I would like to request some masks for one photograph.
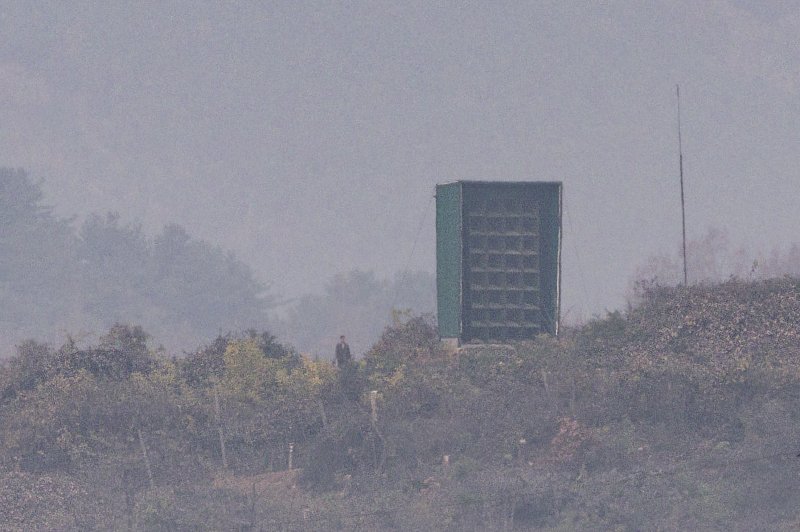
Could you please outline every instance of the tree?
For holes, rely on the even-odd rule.
[[[42,202],[43,195],[40,186],[32,181],[24,171],[0,168],[0,299],[3,303],[3,311],[0,315],[0,343],[0,350],[10,352],[13,342],[40,335],[42,331],[56,331],[60,329],[73,329],[83,318],[82,309],[77,303],[79,299],[78,266],[75,253],[75,237],[69,220],[57,218]]]
[[[263,327],[272,301],[265,285],[256,279],[251,269],[231,254],[191,236],[181,226],[169,225],[153,239],[149,238],[138,224],[123,222],[119,214],[89,215],[77,232],[69,220],[57,218],[44,203],[42,189],[23,170],[0,169],[0,300],[4,303],[0,317],[0,356],[11,353],[15,344],[29,338],[56,341],[63,332],[96,333],[117,323],[134,323],[142,325],[160,342],[174,350],[190,347],[199,339],[211,339],[218,331]]]

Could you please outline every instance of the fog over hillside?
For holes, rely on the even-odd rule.
[[[574,530],[800,530],[800,169],[800,3],[790,0],[450,2],[410,1],[199,2],[190,0],[121,2],[0,0],[0,530],[74,530],[441,530],[445,531]],[[551,182],[524,186],[500,181]]]
[[[308,294],[296,300],[279,301],[266,283],[260,282],[249,267],[230,252],[193,237],[180,225],[168,224],[156,234],[147,234],[138,224],[125,220],[119,213],[91,214],[79,226],[74,219],[55,216],[44,200],[41,188],[23,170],[0,169],[0,361],[26,340],[87,344],[116,324],[135,324],[144,327],[153,346],[163,346],[171,355],[193,351],[220,336],[270,328],[310,356],[329,358],[336,338],[346,331],[358,353],[366,350],[398,311],[426,313],[434,312],[434,279],[431,273],[402,271],[390,279],[380,279],[372,272],[352,271],[332,277],[323,294]]]
[[[388,278],[406,265],[419,223],[429,212],[410,270],[434,271],[434,232],[429,200],[435,183],[459,179],[563,180],[565,184],[564,308],[581,317],[622,305],[631,274],[647,256],[673,252],[680,237],[675,119],[675,83],[682,87],[689,237],[698,239],[710,227],[725,228],[731,239],[757,251],[784,246],[796,239],[800,108],[796,104],[800,79],[800,13],[795,2],[721,1],[697,2],[579,4],[558,2],[447,5],[418,2],[199,4],[195,2],[63,3],[3,2],[0,15],[0,166],[25,168],[43,183],[47,201],[62,215],[117,211],[152,235],[169,222],[182,225],[190,234],[232,250],[283,298],[322,291],[332,275],[358,268]]]

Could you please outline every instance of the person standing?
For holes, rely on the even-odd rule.
[[[338,367],[341,368],[349,364],[352,360],[352,358],[349,346],[344,335],[342,335],[339,342],[336,346],[335,357],[335,362]]]

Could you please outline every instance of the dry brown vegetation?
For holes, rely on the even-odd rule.
[[[426,318],[401,316],[355,366],[342,370],[301,357],[266,333],[224,337],[184,358],[173,359],[147,349],[142,330],[118,326],[95,347],[25,345],[0,371],[1,503],[10,529],[274,530],[387,529],[498,530],[797,529],[800,496],[797,430],[800,407],[800,284],[793,278],[671,288],[643,287],[637,307],[594,320],[559,337],[505,346],[471,346],[454,355],[440,350],[434,326]],[[293,446],[293,471],[287,471],[289,443]],[[374,418],[369,391],[376,390]]]

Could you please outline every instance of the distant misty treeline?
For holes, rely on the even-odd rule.
[[[115,323],[141,325],[152,338],[151,345],[163,345],[174,354],[194,349],[218,335],[248,329],[273,329],[305,352],[324,356],[340,332],[351,337],[355,348],[364,350],[390,320],[392,305],[421,312],[433,311],[435,292],[432,274],[400,274],[392,281],[381,280],[371,273],[353,272],[332,278],[325,294],[304,297],[282,308],[278,318],[273,313],[276,297],[246,264],[221,248],[191,237],[180,225],[166,225],[158,235],[147,236],[139,225],[125,222],[116,214],[90,215],[81,224],[56,216],[44,201],[42,189],[22,170],[0,168],[0,357],[8,356],[25,338],[59,343],[68,335],[77,341],[94,341]]]
[[[140,324],[157,340],[171,347],[187,345],[222,329],[238,329],[263,326],[271,301],[263,284],[258,281],[247,266],[230,254],[205,242],[190,237],[181,226],[169,225],[153,238],[148,238],[138,225],[123,223],[117,214],[91,215],[77,228],[72,220],[57,217],[43,203],[43,191],[22,170],[0,169],[0,327],[5,355],[10,345],[26,338],[55,340],[68,334],[78,337],[101,333],[116,322]]]
[[[733,244],[726,230],[715,228],[711,228],[699,238],[688,240],[686,250],[688,279],[690,283],[712,283],[734,278],[749,280],[766,279],[788,275],[796,277],[800,275],[800,244],[792,243],[783,249],[776,248],[766,252],[762,250],[753,250]],[[665,254],[650,257],[637,268],[634,279],[636,283],[645,283],[669,286],[683,283],[683,262],[681,250],[671,255]]]
[[[332,356],[339,335],[346,335],[354,354],[362,354],[379,338],[383,329],[392,322],[392,317],[410,311],[415,314],[434,314],[436,307],[436,295],[435,276],[427,272],[399,272],[391,279],[381,279],[373,273],[356,270],[336,275],[328,281],[324,293],[303,296],[291,304],[283,317],[273,320],[272,329],[280,338],[285,338],[303,353],[328,358]]]

